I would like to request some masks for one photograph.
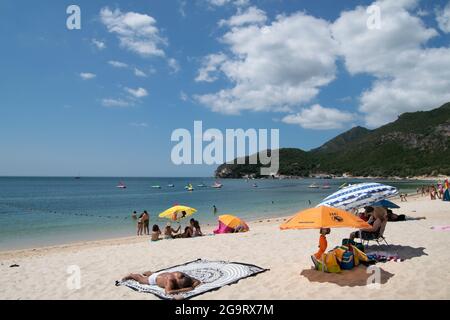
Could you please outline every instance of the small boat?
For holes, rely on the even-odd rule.
[[[202,183],[200,184],[198,184],[197,187],[204,188],[208,187],[204,184]]]
[[[215,188],[217,189],[222,188],[223,185],[220,183],[216,181],[216,182],[210,187]]]
[[[157,185],[153,185],[155,186],[152,186],[152,188],[157,189],[161,189],[161,186]]]
[[[188,191],[194,191],[194,189],[192,185],[193,184],[187,184],[189,185],[185,186],[185,189]]]
[[[253,185],[254,188],[257,188],[258,186],[255,182]]]
[[[167,187],[168,187],[172,188],[176,186],[173,184],[168,184]]]
[[[122,189],[126,189],[127,187],[122,181],[120,182],[119,183],[116,187],[117,188]]]
[[[312,188],[316,189],[320,187],[316,184],[314,183],[310,185],[309,184],[308,188]]]
[[[322,189],[329,189],[332,187],[328,184],[326,184],[322,186]]]

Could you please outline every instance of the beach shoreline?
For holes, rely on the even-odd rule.
[[[356,299],[450,299],[450,276],[445,267],[450,261],[448,247],[450,232],[433,230],[432,226],[450,225],[450,203],[411,195],[406,202],[394,201],[402,207],[395,212],[413,217],[427,216],[425,220],[388,223],[385,234],[391,247],[369,246],[370,250],[393,251],[405,260],[401,262],[391,261],[376,265],[381,268],[384,280],[379,289],[371,289],[355,282],[353,277],[364,277],[366,273],[362,269],[353,274],[348,271],[334,279],[326,278],[328,274],[318,273],[311,269],[310,255],[317,250],[318,230],[296,230],[280,231],[279,226],[285,218],[263,219],[249,223],[250,229],[248,233],[207,236],[189,239],[163,240],[151,243],[148,238],[129,237],[33,249],[0,252],[0,273],[1,299],[157,299],[154,295],[135,292],[125,287],[115,287],[114,282],[128,273],[162,269],[200,258],[212,260],[234,261],[257,265],[270,271],[241,281],[236,284],[199,296],[194,299]],[[80,268],[82,276],[81,289],[75,290],[67,288],[67,280],[70,275],[67,268],[74,265]],[[329,237],[329,247],[335,246],[353,230],[349,229],[333,229]],[[15,264],[19,267],[9,267]]]
[[[106,245],[125,244],[129,244],[150,241],[150,235],[141,236],[132,235],[128,236],[122,236],[91,240],[81,241],[76,241],[52,245],[31,247],[19,249],[12,249],[0,250],[0,259],[7,258],[12,256],[17,257],[17,256],[24,257],[44,252],[46,253],[55,251],[77,249],[85,247],[97,247]],[[280,216],[276,215],[269,217],[262,217],[259,219],[254,219],[246,222],[250,225],[270,225],[276,223],[280,224],[288,219],[298,211],[293,210],[292,215],[282,215]],[[216,226],[211,224],[202,225],[202,229],[205,234],[212,234]],[[413,200],[423,198],[420,194],[414,193],[407,193],[409,199]],[[400,197],[396,196],[390,199],[393,201],[400,202]],[[187,224],[187,221],[181,224]]]

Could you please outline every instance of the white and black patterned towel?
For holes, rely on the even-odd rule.
[[[182,293],[176,296],[166,294],[164,289],[154,285],[143,285],[133,280],[121,281],[116,281],[116,286],[126,286],[138,292],[151,293],[162,299],[170,300],[177,299],[189,299],[195,296],[211,291],[216,290],[224,286],[236,283],[240,280],[266,271],[269,269],[264,269],[254,265],[233,262],[217,261],[211,261],[200,259],[184,264],[157,271],[158,272],[183,272],[189,276],[199,280],[201,284],[193,290],[188,292]]]

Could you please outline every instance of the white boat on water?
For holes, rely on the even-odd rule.
[[[322,189],[329,189],[332,187],[328,184],[326,184],[322,186]]]
[[[216,182],[210,187],[215,188],[222,188],[223,185],[221,183],[217,182]]]
[[[172,188],[176,186],[173,184],[168,184],[167,187],[168,187]]]
[[[161,186],[157,185],[153,185],[155,186],[152,186],[152,188],[157,189],[161,189]]]
[[[309,184],[308,188],[312,188],[316,189],[320,187],[316,184],[314,183],[310,185]]]
[[[127,187],[123,182],[119,182],[119,184],[115,187],[121,189],[126,189]]]

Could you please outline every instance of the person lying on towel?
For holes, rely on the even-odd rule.
[[[166,294],[176,295],[177,294],[190,291],[202,283],[200,281],[185,274],[181,272],[161,272],[157,273],[151,272],[146,272],[142,274],[130,274],[122,279],[122,281],[131,280],[135,280],[141,284],[150,285],[156,285],[164,289],[165,289]]]

